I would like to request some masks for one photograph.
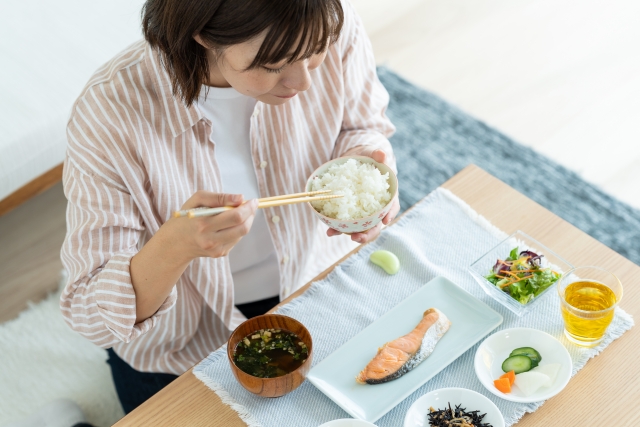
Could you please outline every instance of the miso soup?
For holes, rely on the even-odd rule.
[[[289,331],[281,329],[262,329],[246,336],[238,343],[234,351],[233,360],[237,367],[246,373],[261,378],[272,378],[282,376],[292,372],[304,363],[308,356],[308,349],[305,343],[296,335]]]

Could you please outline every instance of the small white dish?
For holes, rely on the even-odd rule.
[[[479,414],[486,414],[482,421],[484,423],[489,423],[494,427],[505,427],[504,419],[501,413],[495,404],[489,399],[483,395],[472,390],[461,388],[444,388],[432,391],[424,395],[414,402],[407,412],[404,422],[404,427],[427,427],[430,425],[427,417],[430,411],[430,407],[437,409],[446,409],[450,403],[453,409],[457,404],[469,411],[479,410]]]
[[[562,343],[552,336],[539,330],[528,328],[512,328],[496,332],[482,342],[475,355],[474,366],[477,377],[486,389],[495,395],[503,399],[514,402],[527,403],[542,401],[551,398],[563,390],[570,380],[572,371],[572,361],[569,353]],[[537,350],[541,356],[540,366],[555,363],[560,364],[560,369],[551,387],[542,387],[530,396],[526,396],[514,385],[511,393],[505,394],[496,389],[493,382],[504,373],[501,367],[503,362],[513,350],[522,347],[531,347]]]
[[[376,427],[375,424],[370,423],[366,421],[351,418],[345,419],[339,419],[327,422],[318,427]]]

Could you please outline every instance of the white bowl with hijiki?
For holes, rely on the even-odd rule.
[[[414,402],[405,416],[404,427],[454,426],[469,425],[480,427],[487,425],[494,427],[505,427],[504,419],[500,411],[492,401],[480,393],[464,388],[442,388],[427,393]]]

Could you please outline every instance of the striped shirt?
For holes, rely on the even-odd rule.
[[[223,192],[214,150],[215,142],[210,139],[211,125],[195,104],[188,108],[172,94],[169,77],[161,64],[157,52],[142,40],[127,49],[95,72],[74,105],[67,129],[68,141],[63,180],[65,194],[68,200],[66,237],[60,255],[70,278],[61,296],[60,305],[65,320],[75,330],[100,347],[113,347],[119,356],[139,371],[181,374],[226,342],[231,332],[244,318],[234,306],[232,277],[227,257],[193,259],[155,315],[136,324],[136,298],[129,271],[131,259],[187,199],[199,190]],[[314,169],[335,157],[358,154],[362,149],[374,147],[392,153],[387,137],[395,130],[385,114],[389,96],[377,78],[372,50],[361,23],[349,3],[345,1],[345,21],[341,38],[330,48],[323,64],[311,72],[312,87],[279,107],[258,102],[251,119],[251,152],[261,197],[300,192]],[[280,266],[281,296],[283,299],[353,248],[348,236],[327,238],[325,228],[305,203],[271,208],[265,211]]]

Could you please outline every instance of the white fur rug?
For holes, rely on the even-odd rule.
[[[109,427],[124,415],[119,403],[111,377],[110,368],[106,362],[107,356],[106,351],[92,344],[70,329],[62,318],[58,305],[59,292],[55,292],[37,304],[32,304],[16,318],[0,325],[0,426],[12,421],[23,419],[57,397],[73,399],[82,409],[88,421],[96,427]]]

